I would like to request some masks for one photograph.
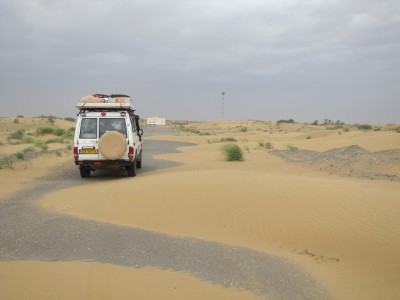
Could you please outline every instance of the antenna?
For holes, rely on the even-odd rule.
[[[223,91],[221,92],[222,98],[222,108],[221,115],[221,119],[224,120],[224,98],[225,92]]]

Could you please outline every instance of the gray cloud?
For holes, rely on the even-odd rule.
[[[167,1],[100,1],[0,0],[0,19],[1,31],[0,116],[21,114],[28,115],[50,114],[59,115],[71,115],[75,113],[73,106],[81,96],[94,92],[110,93],[122,92],[131,94],[137,101],[138,110],[147,117],[156,113],[175,119],[219,119],[221,91],[226,91],[226,118],[249,118],[271,120],[289,117],[304,121],[327,118],[344,120],[350,122],[399,122],[400,101],[399,97],[400,61],[400,3],[396,1],[263,1],[259,0],[235,1],[187,1],[179,0]],[[7,98],[19,102],[18,106],[8,105]]]

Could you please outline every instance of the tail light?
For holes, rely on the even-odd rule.
[[[78,147],[74,147],[73,152],[75,161],[79,160],[78,159]]]
[[[129,160],[133,160],[134,156],[134,147],[129,147],[129,151],[128,156]]]

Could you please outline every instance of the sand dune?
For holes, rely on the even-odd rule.
[[[181,148],[182,153],[163,155],[158,158],[182,162],[184,166],[142,174],[133,179],[125,179],[51,193],[42,199],[41,204],[46,209],[79,217],[93,219],[175,235],[187,236],[241,246],[284,257],[296,262],[321,281],[337,299],[397,299],[400,292],[400,183],[383,180],[368,180],[330,174],[303,164],[288,163],[271,154],[272,149],[265,149],[265,143],[270,142],[274,149],[287,149],[288,144],[303,149],[321,151],[353,145],[358,145],[370,152],[400,148],[400,134],[390,131],[367,132],[357,131],[343,132],[302,127],[298,123],[294,128],[286,124],[279,129],[288,131],[270,133],[262,130],[275,130],[272,124],[265,124],[267,129],[257,130],[255,123],[226,121],[222,122],[195,123],[190,125],[202,130],[214,132],[208,136],[188,135],[151,137],[146,139],[172,140],[194,142],[197,146]],[[222,144],[217,141],[223,137],[234,137],[245,152],[245,160],[241,162],[225,162],[220,149]],[[399,175],[399,165],[394,165],[390,171]],[[69,196],[78,193],[82,196],[77,199]],[[247,127],[245,132],[236,126]],[[370,168],[367,164],[359,168]],[[128,198],[127,194],[135,195]]]

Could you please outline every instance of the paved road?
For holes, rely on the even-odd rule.
[[[273,299],[330,299],[328,293],[311,276],[289,261],[247,249],[191,238],[181,238],[139,229],[113,225],[95,221],[85,220],[43,210],[35,203],[46,193],[81,184],[98,184],[103,181],[118,180],[121,175],[103,173],[84,180],[79,177],[79,173],[75,166],[71,164],[55,176],[48,177],[35,187],[21,192],[0,203],[0,260],[74,261],[91,261],[139,268],[147,266],[186,272],[205,280],[228,287],[242,288]],[[160,141],[146,141],[146,153],[142,169],[138,171],[138,177],[144,172],[149,172],[158,168],[166,168],[174,165],[174,163],[152,159],[151,155],[176,151],[175,148],[186,144]],[[158,135],[169,131],[158,128],[145,128],[146,135]]]

